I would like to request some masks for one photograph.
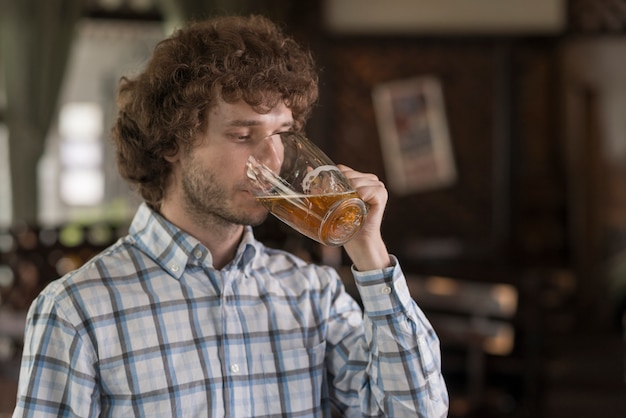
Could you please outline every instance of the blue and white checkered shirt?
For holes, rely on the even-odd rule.
[[[385,270],[353,273],[364,304],[365,315],[346,292],[335,270],[307,263],[286,252],[267,248],[254,239],[251,228],[247,228],[234,260],[222,270],[213,269],[211,255],[203,245],[142,204],[135,217],[129,235],[76,271],[50,284],[33,303],[29,312],[15,417],[30,416],[71,417],[329,417],[333,406],[348,416],[443,417],[447,414],[448,396],[440,371],[439,341],[432,328],[410,296],[399,264]]]

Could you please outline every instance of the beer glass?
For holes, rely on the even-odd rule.
[[[367,213],[367,207],[335,164],[315,145],[303,135],[292,132],[282,132],[267,138],[249,158],[246,165],[246,173],[253,186],[252,191],[256,199],[276,217],[304,235],[325,245],[332,246],[342,245],[348,241],[360,230]]]

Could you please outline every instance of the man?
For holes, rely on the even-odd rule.
[[[379,231],[388,193],[376,176],[340,167],[370,208],[361,232],[345,246],[366,313],[347,295],[335,270],[307,263],[288,253],[266,247],[254,239],[251,227],[265,220],[268,212],[252,197],[244,163],[255,147],[282,130],[300,131],[317,97],[317,78],[311,56],[264,17],[222,17],[189,26],[160,43],[145,71],[133,79],[122,79],[119,95],[119,116],[113,132],[121,174],[135,186],[144,198],[127,236],[79,269],[50,284],[33,303],[29,313],[15,416],[154,417],[329,417],[333,409],[347,416],[442,417],[447,415],[448,395],[440,371],[439,342],[432,328],[410,296],[398,261],[388,253]]]

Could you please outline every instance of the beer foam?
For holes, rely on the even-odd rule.
[[[316,168],[307,173],[302,182],[302,189],[304,193],[310,194],[315,187],[315,193],[325,193],[337,191],[335,186],[337,185],[333,172],[341,173],[338,167],[331,165],[324,165]],[[329,173],[329,176],[324,176],[324,173]]]

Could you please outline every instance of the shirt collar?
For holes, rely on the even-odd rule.
[[[254,235],[252,227],[246,226],[239,246],[233,261],[234,265],[242,268],[247,275],[252,266],[252,262],[257,254],[260,254],[260,249],[262,245],[259,241],[257,241]]]
[[[181,230],[143,203],[138,208],[130,227],[129,234],[134,243],[139,247],[172,276],[180,278],[188,264],[204,264],[212,266],[212,255],[196,238]],[[238,247],[235,257],[230,266],[239,266],[244,269],[249,267],[261,244],[255,239],[252,228],[246,225],[241,242]]]

